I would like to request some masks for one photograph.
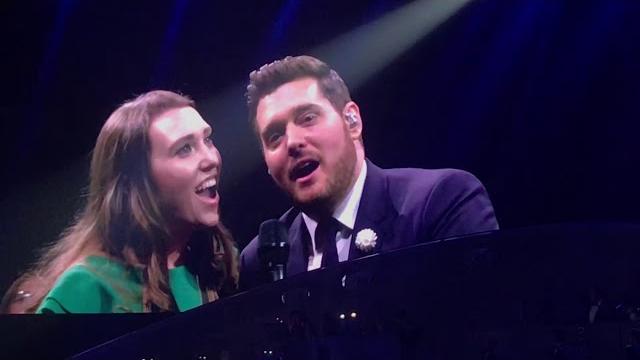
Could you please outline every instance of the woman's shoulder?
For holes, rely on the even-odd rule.
[[[140,285],[137,281],[136,275],[121,263],[102,256],[88,256],[80,262],[73,265],[61,274],[51,290],[45,297],[37,312],[42,313],[107,313],[119,311],[114,307],[122,307],[121,311],[140,311],[135,309],[128,309],[122,305],[125,298],[137,298],[140,293]]]
[[[81,262],[72,266],[62,273],[37,310],[38,313],[100,313],[105,302],[104,299],[108,299],[108,292],[102,279]]]

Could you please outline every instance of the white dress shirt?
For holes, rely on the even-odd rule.
[[[351,239],[362,194],[367,171],[366,162],[363,162],[360,172],[356,181],[345,197],[337,207],[332,216],[342,225],[343,229],[336,234],[336,243],[338,258],[340,262],[348,260]],[[322,252],[319,252],[315,245],[315,233],[318,223],[303,212],[302,217],[309,232],[311,241],[311,253],[309,256],[307,269],[308,271],[320,268],[322,260]]]

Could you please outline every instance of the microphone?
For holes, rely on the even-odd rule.
[[[258,244],[259,242],[258,256],[263,266],[270,274],[271,281],[276,281],[285,278],[286,274],[286,266],[289,254],[288,231],[285,225],[277,219],[271,219],[264,221],[259,228]]]

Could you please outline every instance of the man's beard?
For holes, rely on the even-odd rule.
[[[355,147],[348,143],[341,155],[332,173],[327,175],[327,181],[324,189],[321,189],[318,195],[311,199],[306,201],[296,198],[295,193],[291,194],[294,204],[308,214],[327,215],[331,215],[337,206],[343,199],[354,181],[357,158]]]

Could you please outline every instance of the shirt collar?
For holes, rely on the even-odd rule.
[[[353,230],[359,206],[363,191],[367,170],[367,165],[366,161],[363,161],[357,180],[343,199],[338,205],[332,215],[334,219],[338,220],[341,224],[351,230]],[[304,213],[302,213],[303,219],[310,233],[313,234],[317,226],[317,222]]]

